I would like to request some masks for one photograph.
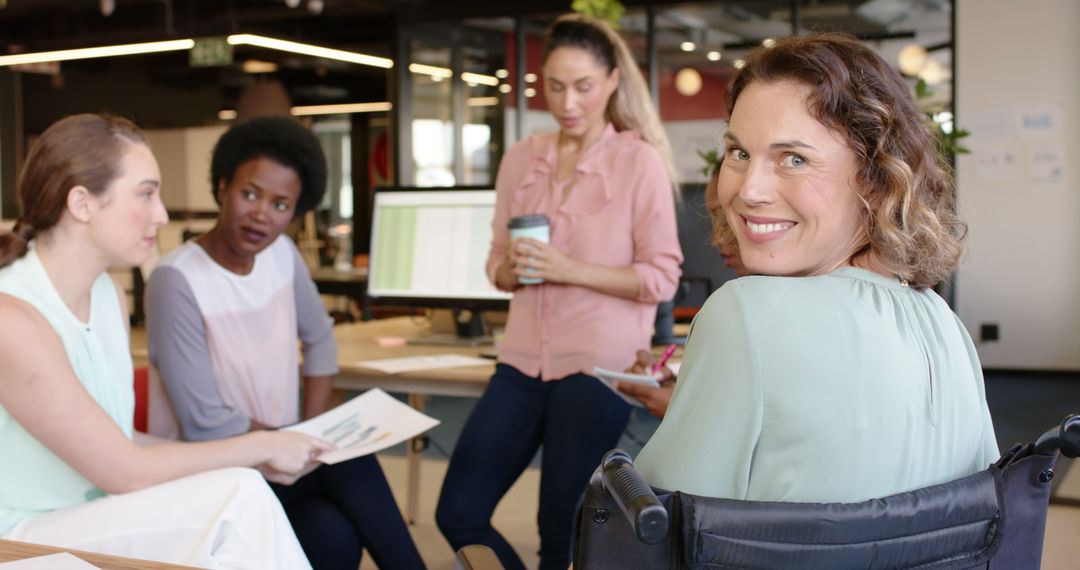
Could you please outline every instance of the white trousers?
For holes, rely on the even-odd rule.
[[[235,569],[311,569],[278,500],[259,473],[253,469],[231,468],[201,473],[130,493],[108,496],[80,505],[58,510],[20,522],[4,534],[2,538],[115,555],[210,568]]]

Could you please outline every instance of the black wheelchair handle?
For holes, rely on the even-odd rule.
[[[1049,430],[1039,437],[1035,444],[1035,451],[1045,454],[1051,454],[1058,450],[1066,457],[1075,458],[1080,456],[1080,415],[1070,414],[1063,419],[1059,427]]]
[[[606,454],[602,463],[602,481],[604,488],[609,491],[625,517],[634,527],[638,540],[647,544],[656,544],[666,540],[669,528],[668,512],[642,477],[634,468],[630,455],[625,450],[613,449]]]

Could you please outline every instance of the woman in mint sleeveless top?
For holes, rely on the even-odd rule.
[[[309,568],[280,506],[261,477],[288,484],[317,466],[316,457],[331,445],[294,432],[260,432],[208,443],[170,443],[143,448],[132,443],[133,379],[123,294],[105,274],[107,268],[138,265],[151,253],[157,229],[168,220],[160,198],[160,171],[143,135],[128,120],[89,114],[64,118],[45,131],[30,150],[17,187],[23,213],[12,232],[0,236],[0,434],[0,538],[213,568]]]

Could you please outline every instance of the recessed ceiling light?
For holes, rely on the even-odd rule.
[[[696,70],[692,68],[684,68],[677,72],[675,78],[675,83],[676,91],[684,96],[691,97],[698,94],[702,90],[703,81],[700,73]]]
[[[499,102],[499,97],[489,96],[491,97],[478,97],[468,98],[466,102],[468,106],[473,107],[498,106]]]
[[[0,66],[57,61],[63,61],[161,52],[170,51],[190,50],[196,43],[191,39],[182,39],[164,41],[106,46],[20,54],[0,56]]]
[[[911,43],[902,48],[898,55],[898,62],[901,73],[911,76],[916,76],[926,63],[928,58],[927,50],[919,44]]]
[[[278,70],[278,65],[275,63],[252,59],[248,59],[241,65],[244,72],[253,74],[264,73],[272,73]]]

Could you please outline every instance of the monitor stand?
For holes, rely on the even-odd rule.
[[[486,326],[481,311],[466,309],[453,309],[453,318],[457,334],[434,333],[414,339],[410,339],[408,343],[414,345],[466,347],[476,347],[493,344],[492,336],[485,334]]]

